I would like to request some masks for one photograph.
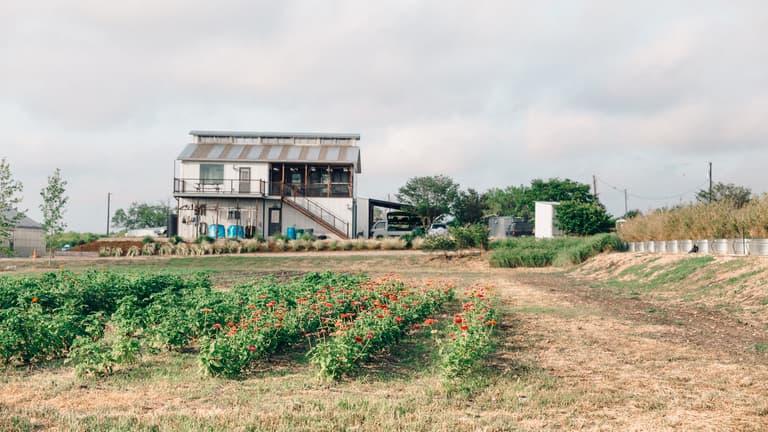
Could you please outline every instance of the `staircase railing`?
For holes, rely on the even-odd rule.
[[[328,228],[332,228],[337,234],[347,238],[349,238],[349,223],[335,215],[334,213],[315,202],[305,197],[291,196],[287,196],[282,198],[288,202],[294,204],[296,207],[304,210],[315,217],[320,222],[324,222]]]

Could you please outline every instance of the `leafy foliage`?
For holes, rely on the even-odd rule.
[[[466,191],[459,191],[457,198],[453,206],[453,210],[454,214],[460,223],[471,224],[480,223],[483,218],[486,205],[481,195],[475,190],[470,188]]]
[[[408,180],[406,184],[400,188],[397,197],[401,202],[411,207],[413,213],[421,217],[425,220],[425,224],[429,225],[433,219],[441,214],[450,212],[451,208],[458,198],[459,185],[450,178],[443,175],[435,175],[437,176],[414,177]]]
[[[67,182],[61,178],[60,168],[56,168],[53,175],[49,176],[47,186],[42,189],[40,193],[43,201],[40,206],[43,217],[42,224],[50,239],[63,232],[66,227],[63,217],[64,210],[69,198],[65,195]],[[51,254],[56,249],[51,247]]]
[[[116,228],[135,229],[165,226],[167,222],[167,216],[170,211],[169,206],[162,203],[154,204],[133,202],[126,212],[124,209],[117,209],[112,218],[112,226]]]
[[[703,189],[698,191],[696,195],[697,201],[701,203],[715,203],[720,202],[729,204],[738,209],[744,207],[751,199],[751,188],[740,186],[730,183],[717,182],[712,187],[712,196],[710,197],[709,189]]]
[[[17,223],[24,216],[24,212],[18,210],[18,206],[21,202],[22,198],[21,194],[23,187],[21,183],[13,178],[10,166],[4,157],[0,161],[0,242],[9,239],[12,231]],[[5,247],[1,252],[9,253],[9,248]]]
[[[556,218],[556,222],[558,227],[567,234],[584,235],[590,235],[608,231],[613,226],[613,222],[601,203],[597,202],[592,202],[588,203],[573,201],[564,201],[557,207]]]

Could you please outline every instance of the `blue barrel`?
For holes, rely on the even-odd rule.
[[[227,238],[243,238],[245,237],[245,233],[244,226],[240,225],[230,225],[227,229]]]
[[[211,237],[216,238],[224,238],[225,236],[225,229],[224,225],[220,224],[213,224],[209,225],[208,235]]]
[[[295,227],[288,227],[286,231],[286,236],[291,240],[295,240],[296,238],[296,231]]]

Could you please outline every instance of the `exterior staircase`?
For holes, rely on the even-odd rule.
[[[349,223],[343,220],[330,211],[324,208],[317,203],[305,197],[289,196],[283,196],[282,201],[286,204],[342,239],[349,239]]]

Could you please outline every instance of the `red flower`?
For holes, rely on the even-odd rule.
[[[415,329],[413,330],[418,330],[422,327],[418,324],[414,324],[413,328]]]
[[[468,328],[468,326],[467,325],[463,325],[460,327],[462,331],[466,331]]]
[[[460,317],[455,317],[454,322],[457,324],[461,324],[463,321],[464,320]]]
[[[430,326],[434,324],[435,322],[435,320],[430,318],[425,320],[424,323],[425,326]]]
[[[274,324],[274,327],[278,328],[283,326],[282,325],[280,322],[278,322]]]
[[[247,348],[250,351],[255,351],[256,349],[256,347],[252,345]]]
[[[223,326],[219,323],[214,323],[216,324],[213,324],[212,328],[217,329],[221,329],[222,327]]]
[[[394,319],[397,323],[401,323],[403,320],[403,318],[398,316],[399,317],[395,317]]]
[[[255,309],[256,307],[257,306],[253,304],[249,304],[249,305],[245,307],[248,309]]]
[[[354,339],[355,342],[358,343],[362,343],[363,340],[362,337],[358,336],[355,336]]]

